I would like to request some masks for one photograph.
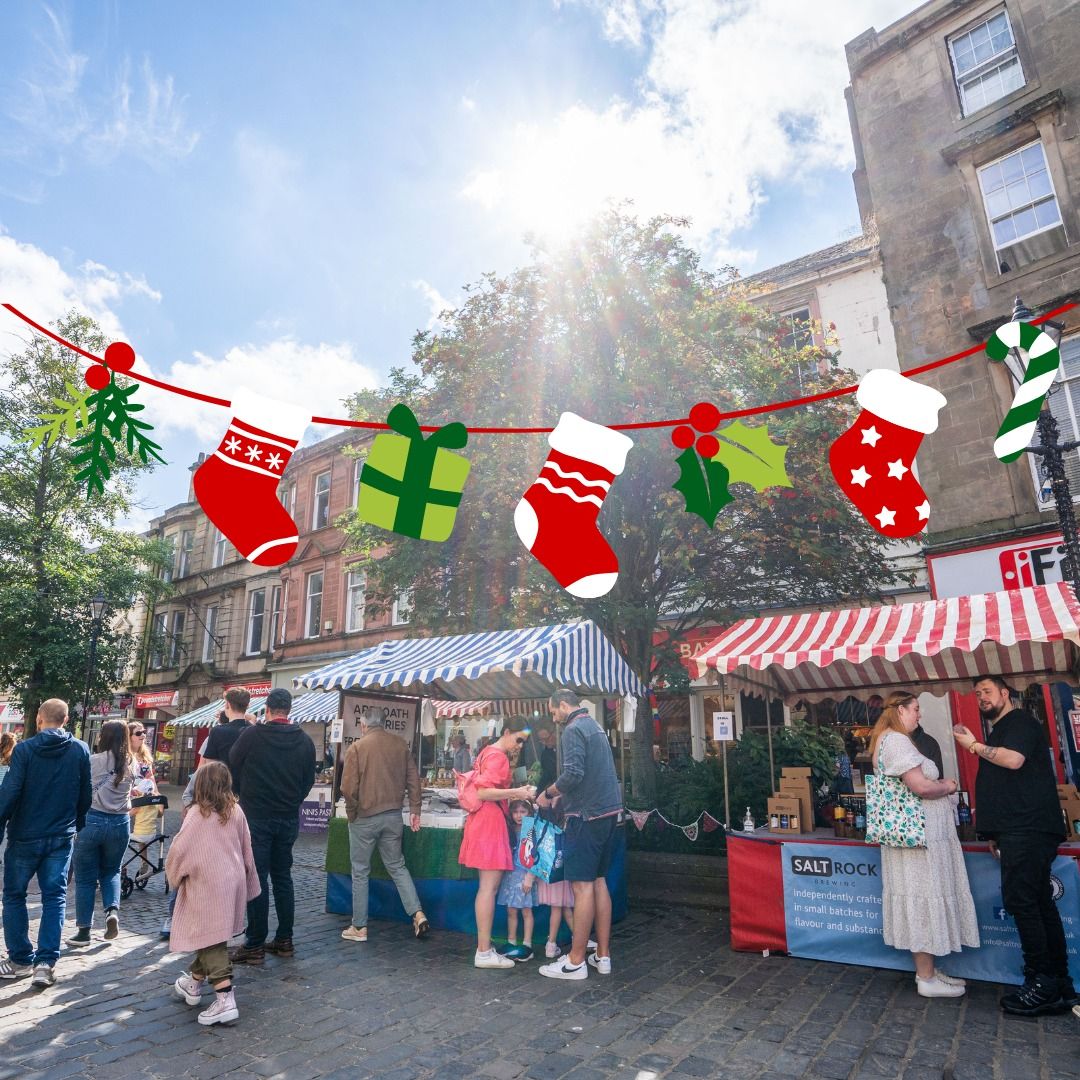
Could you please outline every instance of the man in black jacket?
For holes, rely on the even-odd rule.
[[[235,687],[228,690],[224,695],[225,709],[219,718],[218,724],[211,730],[201,756],[206,760],[215,760],[228,764],[232,747],[253,718],[246,715],[250,700],[250,694],[243,688]],[[238,789],[238,777],[230,767],[234,789]]]
[[[266,701],[266,723],[243,729],[232,748],[228,762],[236,780],[239,801],[249,824],[253,855],[262,890],[247,906],[247,927],[244,945],[229,952],[233,962],[262,964],[266,948],[280,956],[293,956],[294,890],[291,874],[293,846],[298,836],[300,807],[313,785],[317,771],[314,742],[288,719],[293,697],[285,688],[272,689]],[[269,908],[268,877],[273,886],[274,904],[278,923],[275,938],[267,945]]]

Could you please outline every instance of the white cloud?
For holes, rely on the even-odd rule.
[[[493,134],[491,154],[468,175],[460,195],[507,219],[514,228],[564,238],[609,200],[632,199],[642,215],[669,212],[693,218],[692,239],[714,259],[728,255],[727,236],[751,223],[770,181],[811,179],[822,169],[847,167],[853,159],[844,93],[848,78],[843,44],[873,24],[882,26],[909,10],[912,0],[824,0],[809,6],[771,0],[581,0],[598,12],[608,39],[642,49],[647,58],[633,101],[617,99],[600,109],[576,104],[544,124],[524,118]]]
[[[437,288],[425,280],[417,279],[412,282],[412,286],[423,295],[429,306],[429,318],[426,325],[428,330],[438,329],[441,325],[441,316],[443,312],[455,309],[458,305],[441,294]]]
[[[459,105],[463,112],[473,113],[477,107],[477,103],[474,99],[467,95],[463,95],[460,99]]]
[[[358,390],[376,387],[377,378],[373,370],[358,361],[349,344],[305,344],[288,337],[264,343],[234,346],[218,357],[196,352],[192,360],[176,362],[156,376],[172,384],[230,400],[238,389],[250,389],[268,397],[301,405],[313,415],[344,416],[343,399]],[[191,450],[214,448],[225,430],[229,417],[226,409],[185,399],[147,386],[144,391],[148,414],[152,411],[157,431],[189,433],[197,440]],[[319,427],[319,435],[329,434],[335,429]],[[257,424],[258,417],[246,418]]]

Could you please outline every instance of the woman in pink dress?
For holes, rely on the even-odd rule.
[[[459,864],[478,869],[479,885],[475,903],[475,918],[478,934],[478,945],[473,964],[479,968],[515,968],[514,961],[495,952],[490,945],[497,891],[504,871],[513,869],[506,815],[509,799],[533,799],[536,789],[530,786],[511,788],[510,752],[524,744],[528,737],[528,729],[523,717],[505,720],[501,736],[492,744],[482,749],[474,761],[477,794],[483,805],[467,817],[459,855]]]

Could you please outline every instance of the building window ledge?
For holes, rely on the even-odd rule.
[[[1030,122],[1048,112],[1063,110],[1065,105],[1065,95],[1060,89],[1056,89],[1025,104],[993,123],[945,147],[940,151],[943,158],[948,165],[955,165],[963,158],[970,157],[981,146]]]

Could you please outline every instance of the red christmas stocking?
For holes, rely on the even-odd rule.
[[[925,530],[931,509],[927,498],[913,472],[915,455],[925,435],[936,431],[939,411],[947,399],[932,388],[887,369],[875,369],[863,376],[855,397],[863,410],[854,425],[833,443],[829,455],[830,467],[839,486],[873,527],[887,537],[905,538]]]
[[[194,492],[204,511],[244,558],[258,565],[277,566],[289,560],[298,545],[298,532],[294,522],[277,497],[277,489],[282,474],[311,416],[291,405],[248,392],[233,395],[233,418],[218,449],[203,462],[194,475]]]
[[[552,449],[538,477],[519,502],[514,515],[515,530],[523,543],[567,591],[580,598],[595,598],[608,593],[618,577],[618,559],[596,527],[597,516],[613,480],[624,470],[626,455],[634,443],[629,437],[568,412],[562,414],[556,428],[547,438]]]

